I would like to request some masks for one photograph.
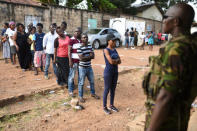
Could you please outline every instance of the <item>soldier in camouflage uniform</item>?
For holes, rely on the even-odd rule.
[[[190,115],[191,104],[197,95],[197,39],[193,37],[190,33],[190,29],[194,18],[194,10],[189,4],[180,3],[175,5],[168,10],[164,16],[163,25],[163,31],[166,33],[170,33],[174,37],[170,41],[166,43],[160,48],[158,56],[153,56],[149,58],[150,70],[144,77],[143,86],[144,91],[147,97],[147,100],[145,104],[147,109],[146,117],[145,130],[148,131],[186,131]]]

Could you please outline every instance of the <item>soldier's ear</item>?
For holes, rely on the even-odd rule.
[[[182,22],[180,18],[179,17],[175,17],[177,18],[174,18],[173,23],[174,21],[174,26],[181,26],[182,24]]]

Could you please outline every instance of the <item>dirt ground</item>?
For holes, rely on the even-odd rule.
[[[104,88],[103,72],[105,63],[104,62],[103,53],[102,49],[98,50],[95,50],[95,58],[92,62],[95,78],[95,86],[96,92],[101,98],[100,100],[96,100],[90,97],[89,89],[87,87],[88,83],[87,79],[84,88],[84,95],[86,102],[82,104],[80,103],[84,108],[84,110],[78,110],[72,109],[69,103],[71,99],[68,95],[67,89],[57,91],[44,95],[36,94],[32,97],[26,98],[25,100],[8,105],[0,109],[0,130],[11,131],[121,131],[128,130],[126,124],[145,112],[144,102],[145,98],[141,85],[142,79],[144,72],[148,70],[147,66],[148,62],[148,57],[151,55],[157,55],[159,47],[155,47],[153,51],[135,49],[135,50],[120,48],[117,49],[122,60],[122,63],[119,67],[119,77],[115,99],[115,105],[120,111],[117,113],[113,113],[110,115],[105,114],[102,109],[102,95]],[[21,94],[25,94],[29,92],[33,92],[50,87],[57,86],[54,74],[50,73],[50,80],[45,80],[43,72],[39,72],[39,76],[34,76],[32,71],[22,72],[18,66],[14,66],[10,64],[6,64],[1,59],[0,64],[0,99],[4,99]],[[76,96],[78,91],[76,87],[75,92]],[[53,68],[50,68],[51,73]]]

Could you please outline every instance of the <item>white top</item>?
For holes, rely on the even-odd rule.
[[[14,35],[16,31],[14,29],[14,31],[9,28],[7,29],[5,34],[8,35],[9,39],[10,46],[14,46],[14,42],[11,37],[14,36]]]
[[[54,54],[54,42],[55,40],[58,36],[55,31],[54,35],[53,33],[52,35],[51,32],[49,32],[44,36],[43,41],[43,48],[47,47],[46,48],[46,49],[45,53],[50,54]]]
[[[144,35],[138,35],[138,44],[136,45],[140,46],[144,44],[143,43],[145,39],[146,36]]]

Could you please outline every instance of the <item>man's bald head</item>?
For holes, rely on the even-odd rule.
[[[179,34],[189,34],[190,32],[191,27],[194,17],[194,9],[189,5],[185,3],[179,3],[175,5],[171,7],[170,7],[166,13],[163,18],[163,32],[166,33],[170,33],[174,36],[177,36]]]
[[[179,26],[186,27],[191,27],[192,21],[193,23],[195,12],[194,14],[194,9],[189,5],[185,3],[179,3],[173,6],[168,10],[171,15],[179,18]]]

